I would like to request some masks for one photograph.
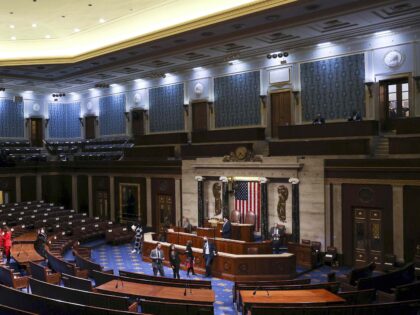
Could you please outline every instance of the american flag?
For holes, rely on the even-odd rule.
[[[248,212],[253,212],[256,216],[256,220],[255,231],[259,232],[260,228],[261,209],[260,188],[260,182],[252,181],[249,182],[245,181],[236,181],[235,184],[235,209],[239,211],[243,220]]]

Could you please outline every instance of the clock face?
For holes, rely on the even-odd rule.
[[[199,82],[195,85],[194,90],[195,94],[198,96],[202,94],[204,89],[204,86]]]
[[[32,109],[33,107],[33,111],[37,111],[36,112],[40,110],[40,105],[37,103],[33,104],[33,105]]]
[[[237,158],[237,159],[242,160],[246,158],[248,150],[246,147],[242,146],[241,146],[237,148],[236,147],[235,154]]]
[[[394,50],[393,51],[389,51],[389,52],[385,54],[384,58],[384,62],[388,67],[392,67],[391,68],[400,66],[403,62],[404,61],[404,57],[402,53],[398,51]]]

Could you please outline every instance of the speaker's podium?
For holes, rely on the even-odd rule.
[[[231,223],[232,227],[232,239],[238,240],[242,240],[248,242],[252,242],[254,239],[253,233],[254,231],[254,225],[245,223]],[[224,223],[219,221],[215,222],[213,220],[209,220],[204,223],[204,227],[197,227],[197,236],[217,237],[221,238],[221,230]],[[216,223],[216,227],[212,226]]]

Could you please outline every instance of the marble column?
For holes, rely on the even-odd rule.
[[[79,212],[78,205],[77,186],[77,175],[72,175],[72,209],[74,209],[78,212]]]
[[[393,188],[393,243],[394,249],[393,251],[396,256],[397,260],[400,262],[404,261],[404,233],[403,235],[404,228],[403,205],[403,185],[393,185],[392,190]]]
[[[151,179],[150,177],[146,177],[146,192],[147,210],[147,225],[148,227],[152,227],[152,194]]]
[[[115,211],[115,192],[114,188],[115,178],[114,176],[110,176],[110,182],[109,180],[110,188],[109,186],[110,192],[110,218],[113,222],[114,221],[116,220]],[[121,212],[121,209],[120,210]]]
[[[36,177],[36,199],[38,200],[42,200],[42,176],[39,174],[37,174]]]
[[[21,176],[16,176],[16,202],[21,202]]]
[[[205,208],[204,199],[204,177],[200,176],[196,176],[195,179],[197,182],[197,190],[198,202],[197,206],[198,212],[198,219],[197,226],[200,227],[204,226],[204,206]]]
[[[222,210],[223,208],[222,214],[224,218],[226,216],[229,217],[230,210],[229,207],[229,202],[228,183],[228,178],[223,176],[218,179],[221,181],[222,181]]]
[[[182,224],[182,218],[181,199],[182,192],[181,189],[181,179],[175,179],[175,208],[176,218],[175,222],[177,226],[181,226]]]
[[[298,243],[300,242],[300,214],[299,203],[300,205],[299,196],[299,179],[297,178],[290,178],[289,181],[292,185],[292,241]]]
[[[88,175],[88,191],[89,209],[89,217],[93,217],[93,186],[92,176],[90,175]]]
[[[268,223],[269,225],[268,218],[268,186],[267,182],[268,182],[267,178],[260,178],[261,200],[261,234],[262,240],[266,240],[270,239],[269,234]]]

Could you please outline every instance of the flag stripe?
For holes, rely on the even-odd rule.
[[[244,222],[245,217],[248,212],[253,212],[256,217],[256,224],[255,229],[257,232],[260,231],[261,217],[261,213],[260,186],[260,182],[250,182],[238,181],[235,185],[235,209],[239,211],[241,215],[242,222]]]

